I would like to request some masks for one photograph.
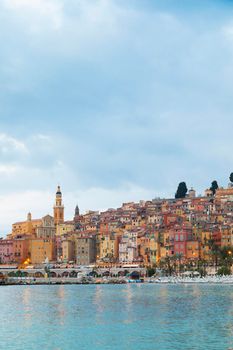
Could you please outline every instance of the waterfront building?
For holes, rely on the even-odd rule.
[[[63,260],[62,243],[62,237],[60,236],[55,236],[54,242],[55,248],[56,261],[58,262],[62,262]]]
[[[78,237],[75,241],[75,247],[76,263],[79,265],[88,265],[96,262],[96,237],[94,236],[84,236],[82,237]]]
[[[98,260],[107,261],[112,262],[117,261],[118,255],[119,239],[113,231],[111,234],[107,235],[102,235],[100,236],[99,253]]]
[[[50,262],[55,260],[55,245],[53,240],[49,239],[41,239],[37,238],[39,239],[33,239],[29,240],[29,247],[30,263],[34,265],[35,264],[41,264],[46,262],[44,261],[48,261]]]
[[[121,238],[119,244],[119,262],[132,262],[138,258],[137,239],[137,232],[125,232],[123,236]]]
[[[27,234],[25,235],[18,235],[14,237],[13,242],[13,261],[19,265],[23,264],[26,261],[30,258],[30,240],[32,237]]]
[[[72,236],[68,238],[62,240],[62,261],[66,263],[71,262],[69,261],[74,261],[76,260],[75,253],[75,241]]]
[[[9,264],[13,262],[14,260],[13,242],[13,240],[11,239],[0,239],[0,264]]]
[[[150,237],[149,246],[149,264],[150,266],[154,266],[159,262],[160,256],[160,245],[158,241],[157,242],[156,237],[157,236],[153,235]]]
[[[186,256],[185,258],[189,260],[197,260],[201,258],[200,243],[199,241],[195,240],[188,240],[186,244]]]
[[[140,235],[138,232],[137,242],[138,254],[140,258],[141,256],[143,263],[144,261],[145,265],[150,265],[150,236],[143,233]]]
[[[181,259],[183,264],[189,261],[196,263],[198,259],[213,263],[212,249],[233,245],[233,188],[232,184],[227,189],[219,188],[214,196],[208,189],[203,197],[196,197],[195,191],[191,189],[185,198],[177,199],[156,199],[149,201],[141,201],[137,203],[123,203],[121,207],[115,209],[111,208],[103,212],[91,211],[81,214],[78,206],[76,206],[73,220],[65,221],[61,189],[57,188],[54,210],[54,217],[47,215],[39,219],[32,219],[30,212],[26,221],[17,222],[12,225],[12,232],[8,237],[13,242],[8,244],[0,241],[0,258],[20,264],[29,259],[35,263],[40,263],[46,260],[62,262],[76,261],[80,265],[93,263],[97,260],[99,264],[104,263],[108,264],[141,261],[144,265],[152,266],[172,257]]]

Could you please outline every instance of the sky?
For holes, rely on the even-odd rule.
[[[87,210],[102,210],[112,207],[119,207],[122,202],[143,200],[149,200],[156,197],[173,197],[179,182],[185,181],[188,188],[193,187],[201,194],[216,179],[221,186],[226,186],[233,167],[232,136],[233,118],[233,1],[214,0],[47,0],[0,0],[0,236],[10,232],[12,222],[26,219],[27,212],[31,211],[33,218],[51,214],[57,185],[61,185],[64,199],[66,219],[71,219],[77,203],[83,213]]]

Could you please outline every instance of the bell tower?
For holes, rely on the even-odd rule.
[[[64,207],[62,201],[62,195],[61,190],[59,185],[57,188],[55,203],[54,208],[54,221],[55,225],[57,225],[63,223],[64,223]]]

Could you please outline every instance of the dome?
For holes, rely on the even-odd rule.
[[[62,195],[61,190],[59,185],[57,188],[56,196],[57,195]]]

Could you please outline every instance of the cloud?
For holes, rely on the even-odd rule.
[[[3,133],[1,133],[0,136],[0,153],[5,154],[12,153],[29,154],[29,151],[27,147],[24,142],[8,135]]]
[[[136,198],[156,195],[173,196],[179,181],[184,180],[201,192],[215,177],[223,185],[227,182],[232,165],[232,138],[233,78],[232,23],[231,12],[220,2],[201,2],[191,1],[182,7],[160,0],[154,2],[101,0],[97,1],[61,0],[12,1],[1,1],[0,8],[0,129],[1,180],[0,191],[7,195],[13,190],[16,194],[28,191],[50,192],[59,182],[72,203],[78,199],[81,208],[85,209],[119,205],[129,197]]]
[[[54,30],[58,30],[62,24],[62,3],[57,0],[52,1],[50,0],[32,0],[34,1],[26,0],[4,0],[3,3],[6,9],[13,12],[17,17],[18,19],[22,19],[27,26],[33,33],[37,33],[45,29],[44,26],[48,27]]]
[[[17,173],[18,169],[18,167],[13,165],[1,164],[0,165],[0,174],[3,175],[7,175],[7,176],[12,174]]]

